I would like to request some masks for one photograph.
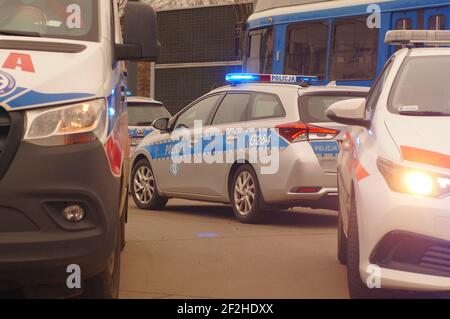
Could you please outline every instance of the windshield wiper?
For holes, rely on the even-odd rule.
[[[429,111],[399,111],[400,116],[401,115],[414,116],[450,116],[450,112],[446,113],[448,112]]]
[[[0,30],[0,35],[12,36],[16,36],[33,37],[42,37],[42,35],[38,32],[26,31],[8,30]]]

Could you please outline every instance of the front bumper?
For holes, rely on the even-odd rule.
[[[104,269],[113,251],[118,221],[120,192],[120,180],[112,175],[103,146],[100,142],[78,145],[51,147],[41,147],[23,141],[6,173],[0,181],[0,288],[65,284],[68,276],[67,267],[72,264],[80,265],[83,280],[92,277]],[[61,213],[63,208],[74,204],[81,205],[87,212],[85,220],[77,224],[66,222]]]
[[[450,197],[435,199],[396,193],[391,191],[384,180],[380,175],[375,175],[361,181],[358,185],[356,193],[360,239],[360,270],[363,281],[367,280],[371,275],[369,266],[374,264],[381,267],[381,283],[383,288],[405,290],[430,291],[450,291],[450,264]]]

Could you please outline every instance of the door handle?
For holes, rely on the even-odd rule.
[[[200,139],[191,139],[189,144],[190,144],[191,147],[195,147],[197,144],[199,140]]]
[[[226,141],[227,143],[231,143],[237,140],[237,136],[235,135],[229,135],[228,137],[227,135]]]

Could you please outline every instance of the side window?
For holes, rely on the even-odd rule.
[[[175,128],[185,127],[186,128],[190,128],[194,127],[195,121],[201,120],[203,123],[203,125],[207,125],[212,113],[220,99],[222,95],[214,95],[206,98],[195,104],[179,116],[176,122]]]
[[[219,124],[234,123],[241,122],[245,120],[246,112],[250,101],[251,95],[242,93],[237,94],[235,93],[231,93],[226,95],[221,104],[213,120],[213,124],[217,125]]]
[[[315,23],[306,23],[292,26],[288,29],[285,71],[286,74],[302,75],[314,75],[325,79],[328,41],[329,33],[328,23],[324,22],[317,22]]]
[[[273,58],[274,48],[274,33],[272,28],[265,28],[263,29],[255,30],[250,32],[248,38],[246,60],[246,69],[248,72],[259,73],[265,73],[269,74],[272,73]]]
[[[272,118],[276,118],[285,116],[285,111],[279,99],[276,95],[259,93],[255,94],[252,105],[250,111],[250,119],[253,120],[265,119]]]
[[[396,21],[396,27],[394,27],[398,30],[412,30],[413,28],[413,22],[411,18],[401,18]]]
[[[434,15],[430,17],[428,23],[428,29],[431,30],[446,30],[446,16],[444,15]]]
[[[333,30],[333,40],[330,67],[330,80],[369,80],[375,77],[377,65],[378,38],[379,30],[375,28],[373,29],[368,28],[366,16],[352,19],[339,20],[334,23]]]
[[[393,56],[387,63],[384,68],[382,72],[377,79],[374,85],[369,93],[367,100],[366,109],[366,118],[372,118],[375,111],[384,86],[386,80],[389,74],[392,67],[395,56]]]

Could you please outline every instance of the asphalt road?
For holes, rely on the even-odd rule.
[[[348,298],[345,269],[336,261],[337,220],[335,211],[299,210],[280,212],[271,212],[267,221],[262,225],[246,225],[238,223],[234,218],[231,208],[226,206],[178,200],[171,200],[166,210],[152,212],[139,210],[131,203],[126,235],[128,243],[122,258],[121,298],[286,298],[290,299],[305,298]]]

